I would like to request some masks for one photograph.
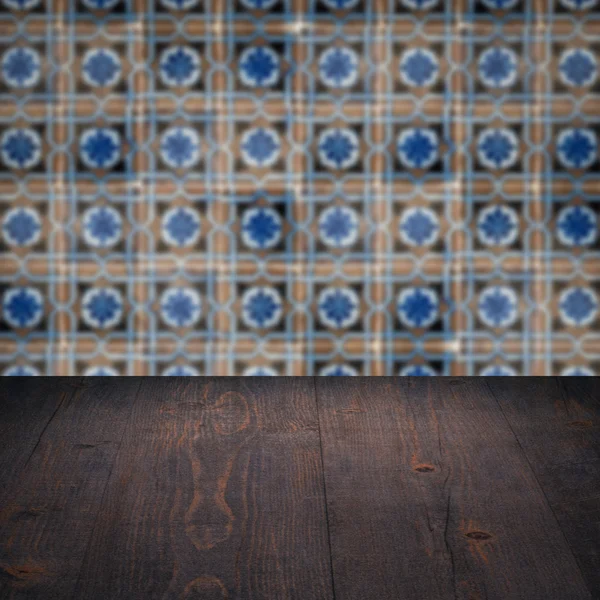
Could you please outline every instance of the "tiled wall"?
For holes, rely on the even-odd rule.
[[[600,101],[599,88],[600,2],[591,0],[0,0],[0,283],[1,287],[0,370],[6,374],[394,375],[399,374],[592,374],[600,371],[599,298],[600,258],[598,236]]]

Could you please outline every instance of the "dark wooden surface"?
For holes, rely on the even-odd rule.
[[[0,598],[78,599],[297,600],[579,599],[600,598],[600,381],[595,379],[517,378],[307,378],[5,379],[0,382]]]

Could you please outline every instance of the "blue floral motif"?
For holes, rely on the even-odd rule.
[[[359,158],[359,142],[358,137],[352,129],[330,128],[323,131],[319,137],[318,145],[319,151],[319,158],[322,164],[328,168],[336,170],[343,170],[348,169],[356,164]]]
[[[518,314],[518,299],[516,293],[511,288],[504,286],[491,286],[481,292],[478,305],[479,316],[483,323],[489,327],[498,328],[504,328],[510,326],[517,320]]]
[[[86,243],[90,246],[96,248],[106,248],[115,245],[121,237],[122,231],[122,220],[120,214],[114,208],[103,206],[90,208],[83,216],[83,236]]]
[[[192,48],[184,46],[176,46],[168,48],[162,52],[159,64],[159,72],[162,82],[169,87],[188,87],[194,85],[200,77],[201,73],[201,62],[199,54]]]
[[[181,11],[188,10],[194,7],[199,4],[200,0],[161,0],[161,3],[167,8],[171,10],[177,11]]]
[[[321,239],[325,245],[335,248],[347,248],[353,245],[358,239],[359,227],[359,220],[356,211],[347,207],[339,206],[334,206],[326,209],[321,215],[319,219],[319,230]]]
[[[108,329],[113,327],[118,324],[122,317],[123,311],[123,302],[121,294],[117,289],[109,287],[103,288],[92,288],[86,291],[83,296],[81,301],[83,321],[90,327],[94,329]]]
[[[397,144],[399,161],[406,167],[410,169],[427,169],[434,165],[439,156],[439,142],[437,134],[434,130],[423,128],[412,128],[402,131],[399,136]]]
[[[337,329],[347,328],[353,325],[358,321],[359,315],[360,301],[356,292],[350,288],[328,287],[319,294],[318,301],[318,314],[319,318],[324,325],[330,328]]]
[[[3,312],[5,321],[13,328],[33,328],[41,322],[43,314],[43,299],[41,294],[37,289],[30,287],[18,287],[9,289],[5,292],[3,300]]]
[[[275,85],[279,79],[280,63],[279,57],[273,49],[262,46],[247,48],[242,54],[239,61],[239,75],[243,84],[252,87],[269,87]]]
[[[80,153],[83,163],[91,169],[110,169],[116,165],[120,158],[121,139],[119,134],[116,130],[105,128],[93,128],[85,131],[80,138]]]
[[[568,247],[584,246],[591,245],[597,240],[598,234],[598,226],[597,217],[593,210],[584,206],[573,206],[565,208],[561,211],[557,219],[557,235],[561,243]]]
[[[406,51],[403,55],[400,62],[400,74],[403,81],[407,86],[416,87],[421,87],[430,86],[436,81],[439,71],[438,57],[431,51],[423,48],[415,48]]]
[[[357,54],[349,48],[334,47],[326,50],[321,56],[319,60],[319,71],[321,80],[326,86],[334,88],[349,88],[353,86],[358,79],[358,70],[359,60]]]
[[[269,287],[252,287],[245,291],[242,297],[242,318],[244,322],[248,327],[262,329],[273,327],[278,324],[281,319],[283,312],[283,303],[280,294],[276,289]]]
[[[352,367],[348,365],[340,364],[335,364],[324,367],[319,373],[319,376],[357,376],[358,372]]]
[[[409,287],[402,290],[399,295],[397,304],[398,316],[401,323],[407,327],[412,328],[428,328],[437,320],[439,311],[439,301],[437,293],[431,289],[423,287]]]
[[[281,145],[278,134],[275,130],[270,128],[259,127],[248,130],[242,137],[241,144],[242,158],[245,163],[252,167],[263,168],[272,166],[278,160],[281,149]]]
[[[412,376],[410,377],[419,376],[421,377],[426,376],[436,376],[437,374],[433,368],[428,365],[419,364],[417,365],[407,365],[400,370],[399,375],[402,376]]]
[[[197,132],[193,128],[176,126],[168,129],[162,134],[160,147],[162,160],[172,169],[188,169],[194,166],[199,162],[201,155],[200,138]]]
[[[30,169],[36,166],[40,162],[41,156],[42,142],[38,133],[32,129],[22,129],[12,128],[5,131],[0,141],[0,151],[3,162],[9,167],[13,169]]]
[[[399,233],[403,242],[409,246],[415,247],[432,245],[436,242],[439,232],[439,224],[437,215],[431,209],[419,207],[415,207],[405,210],[401,217],[399,224]]]
[[[355,7],[358,4],[359,0],[321,0],[329,9],[334,10],[348,10]]]
[[[282,221],[280,216],[274,209],[267,207],[254,207],[245,211],[242,220],[242,238],[246,246],[253,249],[269,249],[275,247],[281,239],[282,231]]]
[[[93,87],[105,87],[115,85],[119,79],[121,74],[121,66],[119,57],[116,52],[102,48],[89,50],[83,58],[82,67],[82,75],[87,84]]]
[[[568,326],[581,327],[588,326],[595,320],[598,310],[598,301],[596,295],[590,288],[582,287],[571,287],[562,292],[559,298],[559,312],[561,320]]]
[[[482,0],[483,4],[488,8],[492,10],[507,10],[512,8],[518,4],[519,0]]]
[[[242,4],[247,8],[251,10],[267,10],[275,6],[279,0],[241,0]]]
[[[485,208],[480,214],[477,223],[479,240],[486,246],[507,246],[515,242],[518,236],[518,217],[516,212],[512,209],[504,206],[496,205]]]
[[[41,76],[41,64],[40,57],[37,51],[31,48],[21,47],[16,47],[8,50],[4,55],[2,61],[2,72],[6,83],[9,87],[16,88],[26,88],[35,86],[38,82]]]
[[[198,376],[200,375],[199,371],[195,368],[191,366],[187,365],[172,365],[166,369],[162,372],[162,376],[171,376],[182,377]]]
[[[271,376],[278,376],[278,371],[271,367],[261,366],[253,366],[255,367],[250,367],[246,369],[243,373],[244,376],[256,377]]]
[[[189,327],[196,324],[200,320],[202,305],[202,300],[199,293],[192,288],[184,287],[172,287],[165,290],[160,297],[160,305],[161,317],[166,324],[171,327]]]
[[[517,70],[518,58],[515,52],[507,48],[494,47],[487,50],[481,55],[478,66],[480,77],[485,86],[496,88],[507,88],[513,85],[517,79]]]
[[[119,372],[115,369],[111,367],[103,366],[93,366],[86,369],[83,376],[90,377],[107,377],[118,376]]]
[[[563,5],[568,8],[576,11],[583,10],[587,10],[597,5],[598,0],[560,0]]]
[[[507,169],[513,166],[517,162],[518,156],[519,141],[515,133],[509,129],[503,128],[491,128],[483,130],[479,135],[477,145],[478,157],[480,162],[486,167],[490,169]]]
[[[594,131],[590,129],[578,128],[571,128],[562,131],[558,136],[556,145],[557,147],[558,158],[562,165],[569,169],[587,169],[596,161],[598,141]]]
[[[503,365],[490,365],[482,370],[480,373],[480,376],[485,376],[489,377],[491,376],[495,377],[500,376],[516,376],[516,371],[511,367]]]
[[[30,208],[15,208],[8,211],[5,215],[3,220],[2,233],[5,240],[9,245],[20,246],[29,246],[34,244],[40,239],[42,226],[39,214],[34,210]]]
[[[593,53],[588,50],[580,48],[575,48],[566,51],[561,55],[559,63],[559,74],[563,82],[568,86],[579,87],[592,85],[596,81],[598,72],[598,67],[596,59]]]
[[[200,230],[201,220],[199,214],[194,210],[188,207],[179,206],[169,210],[163,215],[162,222],[162,236],[166,243],[173,246],[184,247],[189,247],[194,245],[200,236]]]
[[[15,365],[6,369],[2,374],[4,376],[39,376],[40,372],[35,368],[28,365]]]
[[[438,0],[401,0],[402,5],[412,10],[429,10],[438,4]]]
[[[35,7],[39,4],[41,0],[2,0],[2,3],[8,8],[14,10],[29,10]]]

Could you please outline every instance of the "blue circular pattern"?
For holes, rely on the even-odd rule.
[[[318,65],[320,78],[323,84],[330,88],[346,89],[352,87],[358,81],[359,69],[359,58],[355,51],[349,48],[334,47],[326,50],[321,54]]]
[[[41,0],[2,0],[2,3],[8,8],[12,10],[22,11],[29,10],[36,7],[40,4]]]
[[[359,230],[359,219],[356,211],[350,208],[342,206],[333,206],[324,210],[319,219],[318,223],[320,238],[325,245],[334,248],[347,248],[352,246],[358,240]]]
[[[482,131],[479,135],[477,141],[477,155],[480,163],[485,167],[494,170],[505,170],[515,165],[519,156],[519,141],[517,135],[511,130],[507,128],[489,128]]]
[[[282,220],[278,212],[269,207],[253,207],[245,211],[243,215],[241,224],[242,232],[242,239],[245,245],[250,248],[260,250],[265,250],[275,247],[281,239],[282,233]]]
[[[111,10],[118,4],[120,0],[82,0],[84,5],[91,10],[98,10],[107,11]]]
[[[90,50],[85,54],[82,63],[82,77],[87,84],[92,87],[107,87],[114,86],[119,80],[121,76],[121,64],[119,55],[112,50],[104,48],[100,48]]]
[[[439,157],[439,140],[437,134],[434,130],[425,128],[411,128],[403,131],[399,134],[397,143],[398,157],[400,161],[406,168],[413,169],[428,169],[436,163]]]
[[[494,47],[484,51],[480,57],[478,64],[478,69],[480,78],[483,84],[491,88],[508,88],[516,83],[518,72],[517,68],[518,62],[518,56],[514,51],[508,48]]]
[[[331,10],[337,11],[340,10],[348,10],[353,8],[359,4],[359,0],[320,0]]]
[[[80,138],[79,144],[81,161],[90,169],[104,169],[108,170],[114,167],[119,161],[121,157],[121,139],[120,134],[116,130],[108,128],[94,128],[84,131]]]
[[[244,50],[239,59],[239,76],[242,83],[249,87],[270,87],[275,85],[279,79],[280,75],[280,60],[278,54],[271,48],[262,46],[248,48]]]
[[[431,246],[438,240],[440,228],[439,220],[435,212],[429,208],[417,207],[412,207],[404,211],[399,222],[399,234],[402,241],[407,245],[413,247],[418,247]]]
[[[439,73],[439,62],[437,56],[431,50],[423,48],[414,48],[405,51],[400,60],[400,77],[404,84],[411,87],[428,87],[434,84],[438,77]]]
[[[10,288],[4,293],[3,300],[3,313],[4,319],[8,325],[14,328],[33,328],[41,322],[43,315],[43,307],[44,303],[42,295],[36,288],[30,287],[17,287]]]
[[[40,374],[39,370],[31,366],[27,365],[13,365],[4,370],[2,374],[4,376],[39,376]]]
[[[357,135],[352,129],[346,128],[327,128],[319,135],[318,146],[319,160],[325,167],[335,170],[346,170],[356,165],[359,159],[359,155],[360,143]]]
[[[495,376],[516,376],[517,374],[515,370],[511,367],[503,365],[489,365],[480,372],[480,376],[488,376],[486,377]]]
[[[322,324],[331,329],[344,329],[352,326],[358,321],[360,314],[360,300],[357,293],[352,288],[336,287],[328,287],[321,291],[318,297],[318,317]]]
[[[162,376],[174,376],[179,377],[183,376],[186,377],[195,376],[199,376],[200,372],[195,368],[191,366],[187,365],[172,365],[164,370],[162,373]]]
[[[183,11],[188,10],[196,6],[200,3],[200,0],[160,0],[162,5],[166,7],[167,9],[175,11]]]
[[[412,10],[429,10],[434,7],[438,4],[439,0],[400,0],[402,5]]]
[[[598,221],[595,212],[588,207],[579,205],[564,208],[559,214],[557,220],[556,233],[559,240],[564,246],[573,247],[588,246],[594,244],[598,238]]]
[[[191,247],[198,241],[201,231],[201,218],[197,211],[189,207],[178,206],[168,210],[163,216],[161,226],[161,231],[162,237],[166,244],[181,248]]]
[[[201,142],[200,137],[196,130],[190,127],[175,126],[168,129],[162,134],[160,142],[160,150],[161,158],[167,166],[173,169],[188,169],[196,165],[200,161],[201,155]]]
[[[556,142],[557,153],[559,162],[567,169],[587,169],[597,160],[597,154],[598,140],[596,134],[592,129],[584,128],[569,128],[560,132]]]
[[[278,0],[240,0],[243,6],[251,10],[268,10],[277,4]]]
[[[490,286],[483,290],[479,295],[478,310],[479,317],[486,326],[494,328],[505,328],[510,326],[515,323],[518,317],[518,299],[517,295],[512,288],[505,286]]]
[[[264,287],[252,287],[245,291],[241,299],[242,309],[242,320],[249,328],[264,329],[271,328],[277,325],[281,320],[283,313],[283,302],[280,294],[275,288],[262,286]]]
[[[91,366],[84,372],[84,376],[89,377],[104,377],[119,376],[119,372],[115,369],[111,367],[103,366]]]
[[[482,2],[488,9],[493,10],[508,10],[515,7],[518,4],[519,0],[482,0]]]
[[[571,367],[568,367],[562,370],[560,374],[562,376],[571,376],[575,377],[588,376],[595,376],[596,374],[593,369],[583,366],[575,366]]]
[[[400,370],[399,375],[402,376],[412,376],[410,377],[419,376],[436,376],[437,374],[435,370],[431,366],[423,364],[417,365],[407,365]]]
[[[174,46],[166,49],[161,53],[159,64],[159,76],[164,85],[168,87],[189,87],[195,84],[199,79],[201,75],[201,59],[199,53],[192,48],[185,46]]]
[[[558,302],[560,319],[568,326],[579,327],[589,326],[596,318],[598,311],[598,299],[595,292],[591,289],[586,287],[572,287],[565,290],[560,294]]]
[[[31,246],[38,242],[41,236],[42,226],[41,220],[38,212],[30,208],[18,207],[7,211],[3,218],[2,231],[3,238],[8,245],[15,246]]]
[[[560,0],[561,4],[567,8],[575,11],[588,10],[596,6],[599,0]]]
[[[277,162],[281,152],[281,144],[279,134],[273,128],[260,127],[249,129],[244,133],[241,139],[241,151],[242,159],[246,165],[256,168],[264,168],[272,166]]]
[[[255,366],[247,368],[243,373],[243,376],[259,377],[266,376],[277,376],[278,374],[277,370],[271,367],[261,366]]]
[[[118,211],[111,207],[104,206],[100,206],[89,209],[85,212],[82,219],[82,233],[84,240],[90,247],[97,248],[108,248],[114,246],[121,239],[123,227],[122,219]]]
[[[30,88],[36,85],[39,81],[41,77],[41,61],[39,53],[32,48],[26,47],[14,47],[5,52],[2,59],[1,68],[3,78],[7,86],[19,89]]]
[[[195,289],[187,287],[170,287],[161,294],[160,301],[160,313],[163,320],[168,326],[176,328],[186,328],[194,325],[200,320],[202,307],[202,300],[200,295]]]
[[[568,86],[577,87],[589,86],[595,83],[598,75],[598,64],[595,56],[591,51],[581,48],[575,48],[564,51],[559,60],[559,75],[563,83]]]
[[[519,231],[519,219],[515,210],[506,206],[496,205],[488,207],[481,211],[477,220],[477,235],[482,244],[489,246],[507,246],[513,243],[517,240]]]
[[[33,168],[40,163],[42,155],[42,141],[40,136],[34,129],[18,128],[10,128],[4,132],[0,140],[0,155],[4,164],[11,169],[20,170],[28,170]]]
[[[356,369],[348,365],[342,364],[332,364],[334,365],[329,365],[321,369],[318,376],[358,376],[358,373]]]
[[[124,308],[122,296],[119,290],[111,287],[89,288],[84,294],[81,300],[81,312],[84,323],[93,329],[98,329],[105,330],[115,327],[121,320]]]
[[[437,294],[434,290],[424,287],[409,287],[404,289],[399,293],[397,303],[398,318],[403,325],[409,328],[428,328],[435,323],[439,315],[439,299]]]

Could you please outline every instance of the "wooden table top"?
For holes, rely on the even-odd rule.
[[[600,598],[600,380],[589,378],[30,378],[4,379],[0,384],[0,599],[199,599],[332,600],[559,599]]]

